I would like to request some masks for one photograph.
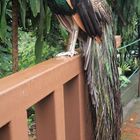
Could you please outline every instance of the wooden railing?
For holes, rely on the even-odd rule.
[[[27,110],[29,108],[34,105],[35,107],[36,124],[37,134],[37,140],[91,140],[91,126],[87,95],[85,91],[84,79],[83,74],[81,56],[76,56],[71,58],[57,58],[49,60],[26,70],[17,73],[7,77],[0,80],[0,140],[28,140]]]

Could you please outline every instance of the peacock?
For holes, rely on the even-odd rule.
[[[121,122],[121,116],[122,112],[120,100],[120,93],[118,77],[118,72],[117,68],[115,43],[113,29],[112,17],[110,8],[106,0],[48,0],[48,5],[53,13],[55,13],[56,17],[69,33],[69,37],[68,48],[67,52],[63,52],[59,54],[59,56],[64,55],[72,56],[76,54],[75,48],[77,41],[82,50],[82,54],[84,58],[84,69],[86,73],[86,82],[88,87],[88,91],[91,104],[91,112],[93,113],[94,127],[93,135],[94,133],[94,139],[99,140],[119,140],[121,134],[120,130]]]

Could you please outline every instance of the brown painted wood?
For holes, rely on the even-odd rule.
[[[54,96],[53,98],[54,94],[52,92],[50,95],[45,98],[35,105],[36,119],[37,136],[37,139],[40,140],[47,140],[45,139],[51,140],[55,140],[56,136],[55,123],[55,119],[54,102]]]
[[[90,116],[88,105],[87,95],[85,91],[85,87],[84,83],[82,63],[80,56],[76,56],[71,58],[67,57],[51,59],[51,60],[44,62],[26,70],[22,71],[0,80],[0,140],[28,140],[28,134],[26,110],[33,105],[35,105],[37,134],[37,139],[40,140],[90,140],[91,132],[91,126],[86,122],[89,122]]]
[[[93,131],[92,127],[94,126],[92,126],[91,117],[90,106],[88,101],[89,97],[88,98],[87,88],[85,82],[84,82],[85,80],[83,76],[83,73],[82,73],[78,75],[78,86],[79,90],[78,88],[79,94],[79,103],[80,107],[79,105],[80,115],[80,140],[91,140],[95,139],[93,138],[93,134],[92,130]],[[88,115],[85,115],[86,114]]]
[[[28,134],[27,119],[27,115],[26,110],[21,111],[23,110],[21,109],[19,113],[18,111],[18,115],[17,113],[14,118],[12,118],[11,122],[9,124],[10,138],[10,140],[20,140],[18,139],[22,140],[26,140],[30,139],[28,138]]]
[[[64,107],[64,90],[62,85],[61,87],[59,87],[55,90],[54,95],[54,100],[55,116],[55,123],[56,135],[56,139],[54,140],[66,140],[65,131],[65,114],[64,110],[65,112]]]
[[[10,76],[0,80],[0,116],[1,120],[0,123],[0,127],[7,123],[17,112],[20,108],[27,109],[50,94],[53,91],[60,85],[62,85],[77,75],[81,72],[81,60],[80,56],[76,56],[72,58],[60,58],[52,59],[50,60],[37,65],[24,71],[19,72]]]
[[[0,140],[10,140],[10,134],[9,123],[0,128]]]
[[[64,92],[65,114],[66,131],[66,140],[80,140],[80,117],[79,102],[78,83],[78,78],[77,76],[75,77],[69,81],[64,85]]]

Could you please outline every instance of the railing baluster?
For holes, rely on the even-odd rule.
[[[55,119],[54,114],[55,116],[54,111],[54,102],[53,98],[54,94],[53,96],[54,93],[51,93],[51,94],[39,102],[35,105],[36,118],[36,122],[37,136],[37,140],[55,140]]]
[[[55,90],[54,96],[54,100],[55,114],[55,123],[56,125],[55,124],[56,130],[56,140],[66,140],[65,135],[65,122],[64,107],[64,94],[63,87],[59,87],[59,88]]]
[[[64,91],[65,107],[65,112],[66,128],[66,140],[80,140],[80,119],[79,102],[79,97],[78,76],[75,77],[69,81],[64,85]]]
[[[10,140],[26,140],[30,139],[28,138],[28,134],[27,119],[27,115],[26,111],[24,111],[22,112],[17,114],[10,123],[9,126],[10,136]]]
[[[85,92],[85,88],[84,90],[85,85],[83,81],[84,80],[83,75],[79,74],[78,79],[78,84],[79,98],[79,103],[80,117],[80,140],[86,140],[86,136],[85,133],[86,129],[85,120],[86,122],[85,115],[85,104],[83,106],[83,103],[85,103],[85,95],[84,96]]]

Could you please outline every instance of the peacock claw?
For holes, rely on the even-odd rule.
[[[56,55],[56,57],[66,56],[73,57],[73,56],[78,54],[78,52],[76,51],[65,51],[67,52],[62,52]]]

